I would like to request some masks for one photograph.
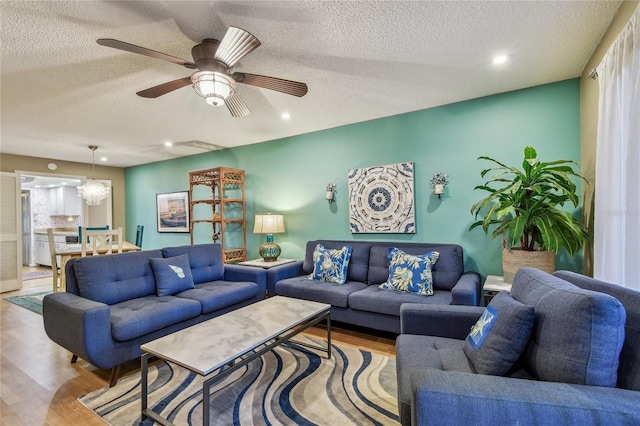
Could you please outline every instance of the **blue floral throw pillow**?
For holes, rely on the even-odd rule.
[[[439,257],[439,252],[431,252],[421,255],[414,255],[408,254],[397,248],[389,248],[388,252],[388,256],[390,263],[388,280],[379,286],[381,289],[398,290],[428,296],[434,293],[433,287],[432,268]]]
[[[351,256],[352,250],[352,246],[345,246],[340,249],[326,249],[320,243],[315,247],[313,255],[314,271],[307,277],[312,280],[337,283],[338,284],[344,284],[346,281],[349,261]]]

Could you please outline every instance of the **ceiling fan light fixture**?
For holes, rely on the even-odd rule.
[[[235,90],[236,84],[233,79],[221,73],[208,71],[201,71],[193,74],[191,78],[195,92],[200,96],[204,98],[209,105],[216,106],[221,106],[225,104],[225,100],[232,96]]]

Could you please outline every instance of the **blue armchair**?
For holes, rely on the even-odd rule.
[[[535,314],[531,331],[524,350],[508,373],[503,376],[480,374],[464,348],[469,331],[486,310],[469,306],[404,304],[401,309],[401,334],[396,341],[398,397],[401,424],[406,425],[449,424],[495,425],[500,424],[539,425],[590,425],[595,424],[640,425],[640,293],[567,271],[559,271],[552,275],[530,268],[523,268],[516,275],[510,296],[521,304],[534,307]]]

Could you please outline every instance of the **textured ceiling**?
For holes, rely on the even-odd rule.
[[[108,165],[125,167],[227,147],[256,143],[572,78],[579,76],[622,2],[616,1],[321,1],[59,1],[0,1],[1,47],[1,152],[91,163],[90,143],[100,146],[96,156],[108,156]],[[306,82],[309,88],[307,96],[299,98],[240,84],[237,89],[252,113],[246,118],[232,118],[225,107],[209,107],[189,86],[155,99],[138,98],[135,92],[172,80],[190,76],[190,70],[174,64],[97,45],[96,38],[113,38],[192,61],[190,48],[205,38],[222,38],[228,26],[237,26],[254,34],[263,44],[239,62],[234,70]],[[494,54],[509,54],[509,61],[499,67],[490,62]],[[290,112],[291,120],[282,121],[281,113]],[[164,141],[172,141],[176,146],[165,148]]]

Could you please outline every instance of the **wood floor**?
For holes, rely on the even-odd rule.
[[[81,359],[75,364],[70,363],[71,354],[48,339],[44,330],[41,316],[4,300],[0,300],[0,425],[8,426],[65,425],[105,425],[101,420],[77,401],[78,397],[107,385],[110,371],[97,369]],[[334,324],[332,338],[334,343],[349,345],[388,355],[395,355],[394,336],[382,333],[375,335],[358,330],[338,327]],[[51,278],[40,280],[30,280],[27,287],[15,292],[3,293],[2,297],[48,290],[51,286]],[[139,372],[139,361],[135,360],[123,366],[122,375]],[[326,338],[326,329],[319,327],[309,329],[307,333]]]

